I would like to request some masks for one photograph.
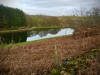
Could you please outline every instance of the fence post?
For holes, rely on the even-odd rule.
[[[54,52],[55,64],[57,67],[58,63],[58,57],[56,45],[54,45]]]

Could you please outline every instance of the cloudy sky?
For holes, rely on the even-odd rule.
[[[0,4],[6,5],[11,7],[18,8],[22,10],[26,13],[32,15],[40,14],[45,15],[57,16],[66,15],[72,15],[74,10],[75,9],[79,9],[81,6],[86,8],[89,9],[93,7],[97,7],[100,6],[100,0],[0,0]]]

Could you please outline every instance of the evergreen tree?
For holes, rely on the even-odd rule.
[[[0,5],[0,28],[6,28],[15,27],[19,27],[26,26],[26,19],[23,11],[16,8],[13,8],[5,6],[1,4]]]

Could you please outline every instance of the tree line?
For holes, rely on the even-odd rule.
[[[1,4],[0,5],[0,28],[6,28],[15,27],[19,27],[26,26],[26,19],[23,11],[19,9],[6,6],[5,6]]]

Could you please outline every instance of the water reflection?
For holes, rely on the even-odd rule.
[[[62,29],[41,29],[35,30],[28,32],[27,42],[28,41],[37,40],[41,39],[48,38],[52,37],[65,35],[72,34],[73,30],[74,29],[68,28],[64,28]]]
[[[66,28],[62,28],[64,29],[57,28],[59,29],[37,29],[30,31],[22,32],[10,33],[4,34],[0,34],[1,40],[0,41],[2,41],[4,43],[11,43],[13,40],[14,43],[23,42],[31,41],[36,40],[47,38],[51,38],[52,37],[65,35],[72,34],[73,30],[74,29]]]
[[[40,29],[37,29],[30,31],[27,33],[28,37],[32,37],[38,35],[40,36],[38,37],[43,37],[50,33],[51,34],[56,34],[61,30],[59,29],[45,29],[47,28],[43,29],[44,28]]]
[[[17,33],[12,33],[0,34],[0,44],[1,42],[4,43],[8,44],[11,43],[15,43],[22,42],[26,42],[27,38],[27,32],[15,32]]]

